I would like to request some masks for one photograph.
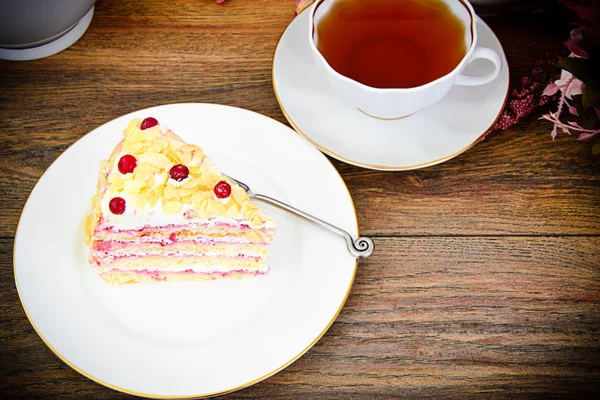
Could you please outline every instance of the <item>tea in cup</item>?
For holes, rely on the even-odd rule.
[[[315,58],[323,67],[332,88],[336,94],[365,114],[382,119],[399,119],[410,115],[441,100],[454,84],[468,86],[482,85],[490,82],[497,77],[502,66],[502,59],[494,50],[478,47],[475,13],[467,0],[317,0],[310,8],[309,38],[311,49]],[[467,75],[462,72],[466,65],[476,59],[487,59],[495,66],[492,72],[478,76]]]

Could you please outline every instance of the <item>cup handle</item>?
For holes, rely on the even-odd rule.
[[[459,74],[454,83],[457,85],[466,86],[477,86],[489,83],[497,77],[502,67],[502,60],[497,52],[488,48],[480,47],[475,49],[467,63],[470,63],[477,59],[486,59],[494,64],[494,70],[491,72],[481,76],[473,75]]]

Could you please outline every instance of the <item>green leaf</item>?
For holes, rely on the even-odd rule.
[[[576,95],[573,95],[572,98],[572,103],[575,107],[580,114],[583,110],[582,101],[582,95],[580,94]]]
[[[593,108],[588,108],[590,109],[583,110],[580,114],[578,122],[583,128],[593,130],[598,129],[600,125],[600,121],[594,112]]]
[[[600,78],[592,78],[587,81],[585,85],[585,89],[583,90],[582,99],[582,104],[584,109],[588,109],[600,104]]]
[[[566,121],[571,120],[575,122],[579,123],[579,125],[586,129],[591,129],[591,130],[600,128],[600,121],[593,108],[584,108],[582,102],[582,95],[574,95],[572,98],[571,104],[576,108],[577,112],[577,116],[573,116],[568,113],[563,113],[560,118]]]
[[[574,76],[580,80],[585,82],[590,76],[590,64],[588,60],[581,58],[565,57],[558,62],[559,66],[566,71],[571,72]]]
[[[580,47],[590,54],[590,57],[594,56],[598,57],[600,53],[600,35],[591,32],[585,29],[582,29],[582,39],[579,44]]]
[[[594,145],[592,149],[592,154],[596,155],[599,154],[600,154],[600,139],[598,139]]]

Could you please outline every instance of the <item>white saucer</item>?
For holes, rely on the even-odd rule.
[[[68,32],[56,39],[46,44],[30,48],[20,49],[14,49],[0,48],[0,59],[14,61],[22,61],[33,60],[48,57],[64,50],[71,46],[81,38],[88,28],[93,17],[95,7],[93,6]]]
[[[469,149],[481,139],[495,123],[502,111],[508,94],[509,84],[509,70],[504,52],[498,39],[487,25],[479,17],[477,23],[479,46],[492,48],[502,56],[503,67],[498,78],[489,84],[477,87],[465,87],[455,86],[442,101],[407,118],[400,120],[382,120],[367,116],[336,98],[330,89],[322,70],[313,59],[307,40],[309,13],[303,12],[295,18],[282,35],[276,48],[273,64],[273,87],[280,106],[289,123],[302,135],[323,152],[344,162],[366,168],[380,170],[408,170],[426,167],[446,161]],[[472,74],[482,74],[493,68],[488,62],[477,60],[466,67],[466,72]]]

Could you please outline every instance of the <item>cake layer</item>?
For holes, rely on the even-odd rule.
[[[133,231],[137,231],[151,229],[178,229],[182,227],[186,227],[192,229],[196,227],[223,228],[231,228],[244,230],[253,229],[273,229],[272,222],[268,224],[266,223],[261,226],[256,226],[250,227],[249,221],[243,220],[227,220],[220,217],[214,217],[206,219],[195,218],[185,219],[182,221],[172,221],[169,223],[146,223],[146,224],[134,227],[130,227],[120,224],[113,224],[107,221],[105,215],[103,215],[96,228],[96,230],[109,230],[114,232]]]
[[[144,229],[116,231],[108,229],[98,229],[94,232],[93,239],[97,241],[136,241],[143,237],[145,241],[171,241],[197,239],[199,240],[203,239],[217,241],[221,241],[225,240],[228,242],[235,240],[242,243],[255,242],[263,243],[271,241],[273,231],[269,229],[241,229],[236,227],[224,226],[209,226],[191,225],[186,226],[148,227]]]
[[[265,271],[269,269],[264,259],[257,257],[220,257],[198,254],[183,255],[179,254],[171,254],[166,253],[152,255],[140,256],[136,257],[131,255],[119,257],[113,257],[110,255],[104,258],[100,258],[90,257],[90,264],[101,272],[110,269],[136,270],[155,269],[159,269],[167,271],[180,271],[189,269],[193,271],[200,272],[204,271],[211,272],[226,272],[237,269],[241,269]]]
[[[180,254],[192,254],[196,253],[224,255],[230,257],[234,257],[242,254],[246,256],[261,257],[266,257],[268,248],[266,243],[234,243],[220,242],[204,243],[200,241],[191,240],[193,241],[181,241],[168,243],[140,242],[118,242],[114,241],[106,242],[95,242],[92,247],[91,254],[100,257],[108,255],[118,256],[144,254],[160,254],[164,252],[176,252]]]
[[[157,281],[161,282],[168,281],[188,281],[211,280],[227,278],[232,279],[240,279],[259,275],[263,275],[267,273],[268,269],[263,272],[255,271],[235,270],[225,273],[214,272],[212,273],[201,273],[190,271],[170,272],[146,270],[140,270],[126,271],[117,269],[113,269],[98,275],[109,284],[115,285],[141,283]]]

